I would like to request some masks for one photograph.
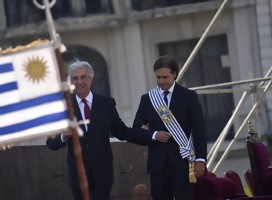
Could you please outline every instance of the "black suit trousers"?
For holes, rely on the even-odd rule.
[[[189,172],[186,170],[179,170],[175,169],[169,160],[165,163],[164,169],[159,173],[153,173],[152,172],[150,182],[151,180],[151,193],[153,200],[174,200],[172,199],[179,200],[193,200],[192,187],[193,186],[189,183],[188,176]]]
[[[91,198],[89,199],[94,200],[110,200],[111,186],[101,186],[99,187],[93,188],[89,187],[89,193]],[[79,188],[72,188],[72,192],[74,200],[83,200],[82,195],[81,189]]]

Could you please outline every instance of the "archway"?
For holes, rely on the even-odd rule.
[[[73,45],[71,46],[67,46],[67,51],[62,54],[63,59],[66,66],[68,67],[69,64],[77,59],[79,60],[83,60],[89,62],[92,66],[93,67],[95,76],[93,81],[92,88],[92,92],[103,95],[108,96],[110,96],[109,78],[108,74],[108,70],[106,62],[103,56],[96,50],[86,46],[78,45]]]

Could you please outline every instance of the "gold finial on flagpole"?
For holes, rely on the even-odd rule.
[[[38,39],[34,41],[33,41],[30,43],[26,45],[19,45],[13,48],[14,47],[9,47],[5,49],[0,48],[0,55],[8,54],[9,53],[13,53],[23,50],[34,48],[39,46],[45,44],[49,43],[49,40],[43,39]]]

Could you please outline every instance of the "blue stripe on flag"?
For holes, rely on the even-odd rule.
[[[64,96],[63,92],[57,92],[59,93],[55,93],[43,96],[37,98],[31,99],[17,103],[13,104],[5,105],[7,106],[0,107],[1,114],[5,114],[7,113],[21,110],[33,107],[34,106],[41,105],[47,103],[56,101],[65,99],[64,98]]]
[[[13,71],[13,67],[12,63],[7,63],[3,64],[0,64],[0,73],[4,73],[8,72]]]
[[[2,93],[18,89],[18,87],[17,82],[11,82],[9,83],[5,83],[7,84],[0,85],[0,93]]]
[[[20,123],[0,128],[0,135],[4,135],[18,132],[35,127],[42,125],[46,125],[46,124],[59,121],[68,118],[68,114],[67,111],[63,111],[63,112],[56,113],[40,117],[35,119]]]

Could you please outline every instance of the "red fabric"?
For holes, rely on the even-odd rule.
[[[221,200],[225,199],[236,200],[272,200],[272,196],[263,195],[261,196],[248,197],[247,195],[243,194],[239,194],[239,190],[235,183],[231,180],[228,178],[222,177],[218,177],[213,173],[206,170],[206,174],[201,177],[197,179],[197,183],[193,185],[193,188],[194,200]]]
[[[234,182],[231,180],[227,178],[223,177],[217,177],[213,174],[207,171],[206,175],[202,176],[203,177],[198,178],[197,183],[193,185],[194,191],[194,200],[213,200],[232,199],[246,197],[247,197],[247,195],[241,194],[239,194],[238,189]]]
[[[225,172],[225,177],[231,179],[235,184],[238,189],[238,193],[241,194],[245,194],[242,182],[239,175],[238,176],[237,172],[230,170],[229,170]]]
[[[254,155],[255,163],[258,174],[259,177],[261,182],[260,183],[264,190],[265,194],[269,194],[272,195],[272,170],[267,168],[272,164],[270,164],[269,155],[268,151],[265,145],[261,143],[252,143],[252,147]]]
[[[85,119],[90,119],[91,111],[89,105],[87,104],[87,100],[86,99],[82,99],[82,101],[84,104],[84,111]]]
[[[254,197],[256,194],[256,187],[255,187],[253,178],[252,171],[253,170],[249,169],[244,172],[244,176],[249,187],[251,192],[253,195]]]

